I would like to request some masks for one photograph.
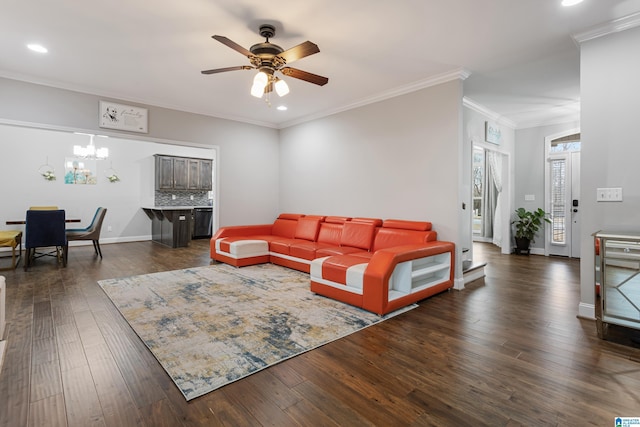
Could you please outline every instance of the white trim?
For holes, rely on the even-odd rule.
[[[578,308],[578,317],[587,319],[591,320],[595,320],[595,305],[593,304],[589,304],[581,302],[580,301]]]
[[[481,114],[487,117],[491,120],[495,121],[499,124],[508,127],[513,130],[517,129],[517,124],[510,120],[497,113],[485,106],[465,96],[463,99],[463,106],[468,108]]]
[[[0,70],[0,77],[59,89],[67,90],[109,99],[115,101],[117,100],[150,106],[175,110],[181,112],[191,113],[196,114],[255,125],[265,127],[277,129],[279,127],[272,123],[258,121],[216,112],[215,114],[206,111],[202,111],[188,107],[143,98],[137,99],[130,98],[123,94],[105,91],[97,91],[93,88],[88,88],[83,86],[66,83],[12,73],[5,70]]]
[[[453,285],[453,289],[458,290],[464,290],[465,286],[464,278],[455,278],[454,281]]]
[[[278,258],[280,258],[301,263],[301,264],[305,264],[310,265],[312,261],[313,260],[308,260],[301,258],[294,257],[292,256],[274,252],[269,252],[269,255]]]
[[[331,287],[359,295],[363,295],[363,289],[354,288],[346,285],[334,282],[324,279],[316,277],[310,278],[310,280],[320,284],[326,285]]]
[[[593,27],[590,29],[576,34],[572,34],[572,37],[576,43],[580,44],[590,40],[622,31],[640,26],[640,12],[637,12],[630,15],[610,21],[606,23]]]
[[[360,100],[353,103],[320,112],[287,122],[281,124],[277,129],[282,129],[342,112],[371,104],[423,89],[458,79],[463,80],[469,77],[471,73],[462,68],[456,70],[431,77],[401,86]]]

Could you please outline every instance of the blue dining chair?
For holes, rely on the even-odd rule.
[[[66,236],[68,241],[81,240],[91,240],[93,244],[96,255],[98,255],[102,258],[101,248],[100,250],[99,240],[103,221],[107,211],[107,208],[102,207],[98,207],[90,224],[88,227],[80,229],[66,229]]]
[[[68,243],[65,231],[65,210],[29,210],[26,212],[25,237],[25,251],[26,253],[24,267],[25,272],[31,264],[38,258],[45,256],[55,256],[59,262],[66,268],[68,252]],[[56,248],[47,252],[37,252],[36,248],[52,248]]]

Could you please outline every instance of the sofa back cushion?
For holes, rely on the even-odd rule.
[[[300,214],[294,214],[282,213],[274,222],[272,229],[272,235],[281,237],[290,238],[294,238],[297,227],[298,220],[304,216]]]
[[[303,217],[298,220],[294,236],[297,239],[302,239],[312,241],[316,241],[321,221],[324,218],[318,217]]]
[[[367,251],[371,250],[375,228],[375,224],[371,222],[354,222],[350,221],[344,223],[340,242],[340,246],[347,246],[362,249]]]
[[[342,223],[337,223],[325,222],[320,224],[320,227],[317,239],[318,242],[338,246],[340,245],[341,238],[343,225]]]
[[[431,230],[431,223],[418,221],[390,220],[385,220],[381,228],[378,229],[374,239],[373,251],[391,247],[412,244],[423,244],[429,241],[433,241],[437,240],[437,233]]]

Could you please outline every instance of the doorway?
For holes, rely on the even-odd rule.
[[[546,227],[545,254],[575,258],[580,258],[580,152],[581,144],[579,130],[573,130],[561,135],[547,137],[545,149],[546,153],[545,172],[546,181],[545,192],[545,209],[550,215],[551,224]]]
[[[508,197],[510,185],[509,168],[509,155],[481,145],[474,144],[472,154],[472,240],[478,242],[487,242],[492,243],[501,248],[503,253],[507,254],[511,252],[509,213],[508,207],[509,203]]]

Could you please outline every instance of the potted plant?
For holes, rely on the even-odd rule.
[[[544,225],[543,222],[552,223],[547,217],[547,214],[543,209],[539,208],[533,211],[529,211],[521,207],[515,210],[517,216],[516,220],[512,221],[512,225],[515,224],[515,230],[516,252],[518,254],[522,251],[529,253],[530,244],[535,241],[535,236],[539,230]]]

